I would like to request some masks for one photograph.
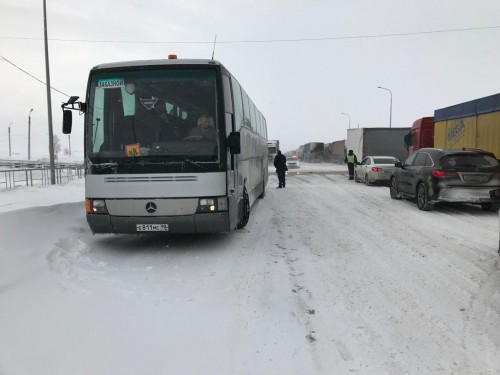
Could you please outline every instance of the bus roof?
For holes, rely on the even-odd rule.
[[[219,61],[207,59],[157,59],[155,60],[143,60],[127,61],[107,63],[100,64],[92,68],[92,70],[108,69],[117,68],[137,67],[146,66],[157,66],[180,65],[216,65],[224,67]]]

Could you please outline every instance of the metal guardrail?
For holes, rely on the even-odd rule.
[[[19,186],[49,185],[51,182],[50,163],[45,161],[8,160],[0,160],[0,189],[12,189]],[[84,175],[84,167],[83,163],[64,163],[55,163],[55,174],[56,184],[60,184],[64,182],[70,181],[74,178],[82,178]]]

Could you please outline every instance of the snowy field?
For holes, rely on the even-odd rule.
[[[276,175],[271,172],[266,197],[253,205],[248,227],[231,233],[212,235],[91,235],[84,217],[84,181],[76,179],[67,184],[0,191],[0,375],[159,374],[415,374],[500,374],[500,277],[498,249],[499,213],[485,212],[474,206],[438,206],[432,212],[420,212],[413,201],[392,201],[387,187],[358,184],[346,178],[347,167],[328,164],[305,164],[298,170],[290,171],[285,189],[277,189]]]

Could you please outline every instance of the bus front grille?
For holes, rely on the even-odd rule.
[[[145,182],[194,182],[198,181],[198,176],[179,175],[177,176],[119,176],[105,177],[104,180],[105,183],[122,183]]]

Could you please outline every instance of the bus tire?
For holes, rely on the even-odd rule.
[[[243,215],[238,224],[237,225],[237,229],[241,229],[245,227],[247,224],[249,219],[250,213],[250,206],[248,193],[246,188],[244,188],[243,193]]]

